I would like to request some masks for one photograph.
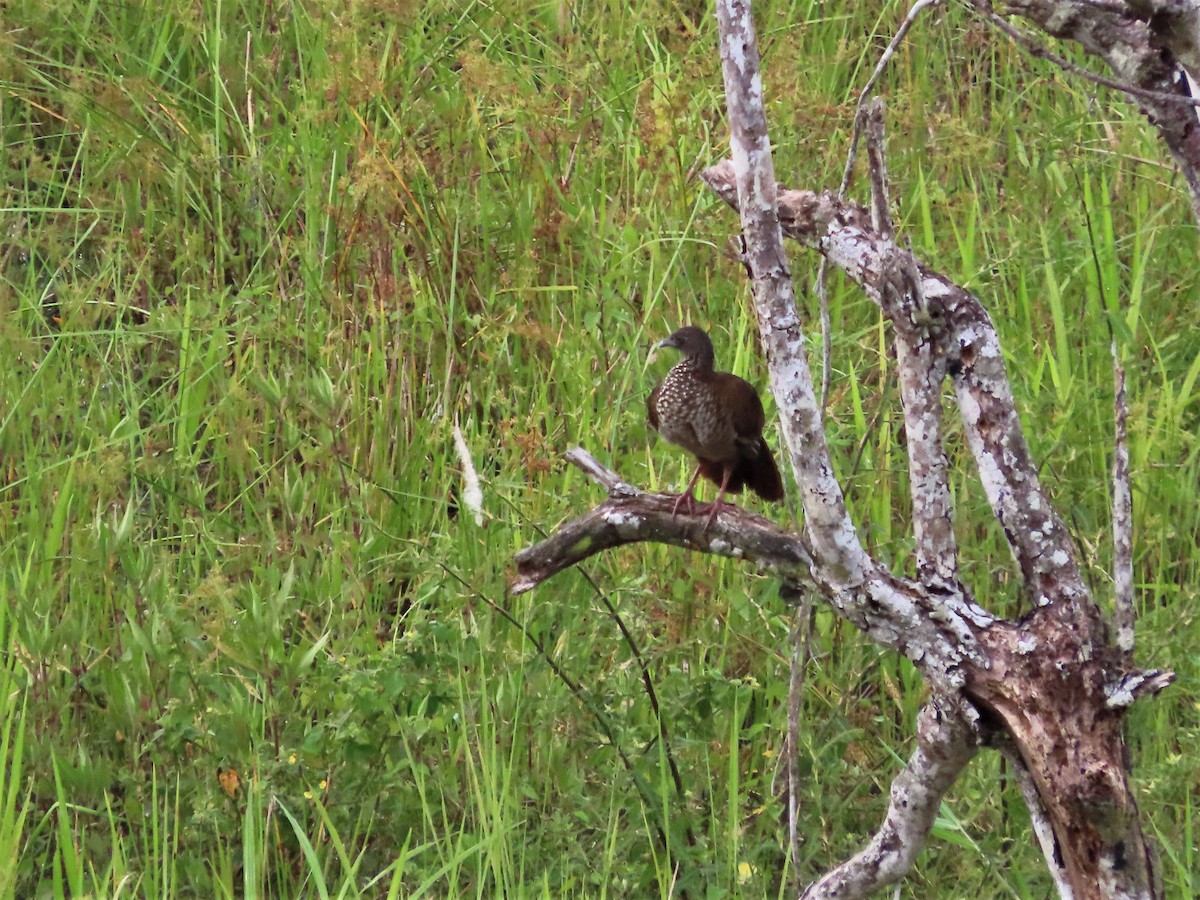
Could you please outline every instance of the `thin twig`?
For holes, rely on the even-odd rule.
[[[866,119],[868,170],[870,186],[870,203],[872,227],[876,232],[889,239],[894,237],[894,229],[890,211],[890,203],[886,156],[884,114],[883,100],[877,97],[871,103],[869,107],[860,111]]]
[[[876,85],[899,45],[910,29],[916,18],[925,8],[938,4],[942,0],[918,0],[913,5],[900,25],[888,46],[881,55],[872,74],[860,93],[857,104],[853,132],[841,183],[838,194],[839,199],[844,199],[855,163],[864,123],[863,110]]]
[[[1101,86],[1135,97],[1151,101],[1195,107],[1200,107],[1200,99],[1182,95],[1138,87],[1129,83],[1097,74],[1060,56],[1022,32],[992,9],[989,3],[978,0],[968,0],[968,5],[1020,45],[1033,57],[1043,59],[1070,73]]]

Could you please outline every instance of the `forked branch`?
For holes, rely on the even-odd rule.
[[[858,204],[838,200],[834,194],[787,190],[778,193],[779,216],[785,235],[817,250],[859,284],[893,324],[899,341],[921,356],[911,360],[908,377],[925,381],[941,367],[953,376],[961,418],[987,497],[1008,541],[1034,606],[1058,605],[1062,614],[1092,625],[1095,610],[1080,574],[1069,534],[1043,491],[1026,441],[1003,362],[998,336],[987,312],[976,297],[944,275],[928,268],[893,240],[872,230],[870,213]],[[735,167],[727,160],[704,171],[702,178],[730,206],[738,204]],[[914,417],[932,417],[933,410],[912,408]]]

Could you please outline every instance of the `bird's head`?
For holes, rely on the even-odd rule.
[[[655,346],[659,348],[667,347],[677,349],[687,357],[701,358],[713,356],[713,347],[711,341],[707,335],[701,328],[694,326],[686,326],[677,330]]]

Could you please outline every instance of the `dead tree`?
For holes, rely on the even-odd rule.
[[[714,193],[740,212],[745,261],[783,435],[805,512],[803,534],[789,533],[764,518],[727,506],[707,531],[704,515],[672,517],[673,496],[643,493],[578,449],[568,458],[608,489],[608,500],[517,555],[513,592],[528,591],[556,573],[610,547],[642,541],[660,542],[754,562],[801,589],[814,591],[876,643],[905,654],[928,681],[932,696],[917,718],[917,747],[893,783],[886,819],[866,848],[807,887],[804,898],[859,898],[902,877],[923,845],[942,797],[981,747],[995,748],[1009,761],[1031,814],[1035,832],[1060,895],[1077,899],[1158,897],[1152,854],[1131,789],[1123,722],[1131,703],[1170,684],[1172,673],[1135,668],[1131,640],[1115,641],[1080,572],[1070,536],[1042,488],[1021,427],[995,329],[979,298],[919,261],[893,238],[887,214],[881,147],[871,156],[874,194],[870,210],[828,193],[778,189],[773,171],[753,27],[746,0],[719,0],[717,7],[733,154],[702,176]],[[900,578],[866,552],[848,512],[830,457],[782,239],[786,235],[846,272],[879,307],[892,326],[907,439],[917,575]],[[960,575],[942,424],[942,385],[948,378],[953,386],[958,412],[984,491],[1020,571],[1028,612],[1016,619],[999,618],[978,604]],[[1128,548],[1128,495],[1118,490],[1114,527]],[[1119,578],[1122,625],[1132,617],[1132,590]],[[1122,411],[1118,416],[1118,468],[1123,438]]]

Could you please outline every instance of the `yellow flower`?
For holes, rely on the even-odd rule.
[[[745,885],[752,877],[754,873],[754,867],[746,861],[743,861],[738,864],[738,885]]]

